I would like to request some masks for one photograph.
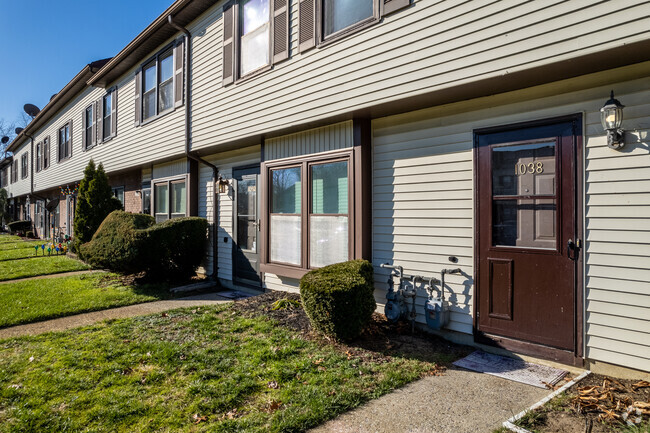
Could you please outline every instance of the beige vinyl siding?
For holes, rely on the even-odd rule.
[[[201,24],[190,29],[200,31],[200,36],[194,38],[193,63],[194,70],[193,137],[195,149],[212,146],[257,134],[265,134],[288,127],[334,116],[415,95],[531,68],[647,39],[650,27],[647,3],[625,0],[618,2],[594,2],[590,0],[535,2],[520,0],[481,2],[415,1],[411,7],[386,17],[377,24],[320,49],[314,49],[302,54],[296,52],[296,1],[292,1],[291,59],[274,66],[273,70],[223,88],[221,84],[221,52],[222,30],[221,5],[216,6],[199,20]],[[630,31],[620,33],[621,25]],[[615,28],[610,25],[612,21],[620,25]]]
[[[264,288],[271,290],[282,291],[294,293],[299,293],[299,285],[300,281],[297,279],[289,278],[269,273],[264,273]]]
[[[153,165],[152,172],[152,176],[153,180],[171,177],[184,175],[188,173],[188,164],[187,159],[183,158],[170,162],[161,164]]]
[[[405,272],[436,276],[441,268],[453,266],[447,259],[451,254],[457,256],[464,276],[449,276],[447,289],[452,312],[449,329],[465,333],[472,333],[474,224],[473,217],[473,129],[552,117],[580,112],[584,112],[585,162],[585,293],[586,357],[595,360],[650,371],[650,342],[647,337],[650,332],[650,230],[650,157],[647,138],[650,131],[650,79],[644,78],[608,86],[528,100],[529,95],[541,95],[553,85],[380,119],[373,121],[373,262],[376,268],[376,299],[385,303],[387,272],[377,266],[387,261],[405,267]],[[599,112],[612,86],[618,99],[626,106],[624,113],[627,145],[620,152],[607,148],[605,135],[600,124]],[[417,302],[418,322],[423,323],[422,308],[425,299],[423,291]],[[471,111],[471,106],[492,108]],[[598,79],[599,73],[582,80]]]
[[[231,287],[233,278],[232,272],[233,212],[233,191],[231,186],[226,193],[218,194],[218,224],[216,232],[216,241],[218,245],[218,277],[224,286]],[[213,243],[215,239],[212,235],[214,231],[214,188],[213,169],[203,164],[199,165],[199,216],[208,219],[210,235],[206,247],[206,256],[203,266],[207,274],[213,274]],[[206,156],[205,159],[218,167],[220,175],[225,179],[232,179],[232,167],[248,166],[260,163],[261,146],[257,145],[233,151]]]
[[[31,155],[28,154],[31,152],[31,143],[30,139],[26,139],[14,153],[12,164],[17,162],[17,181],[11,184],[11,165],[8,167],[9,171],[9,186],[7,190],[8,195],[10,194],[14,197],[19,197],[30,193],[31,189]],[[28,155],[28,176],[22,179],[22,156],[27,153]]]
[[[264,149],[265,155],[265,160],[268,161],[296,156],[300,156],[353,147],[353,136],[352,121],[348,121],[339,123],[266,140]]]
[[[137,68],[136,66],[108,87],[117,86],[117,135],[111,139],[97,145],[87,151],[82,150],[82,116],[88,106],[98,101],[106,94],[106,89],[96,88],[87,88],[70,101],[67,105],[57,112],[48,123],[34,134],[36,143],[43,140],[48,134],[51,140],[50,168],[34,174],[34,192],[45,190],[63,185],[80,181],[85,167],[92,158],[96,164],[102,163],[108,173],[144,166],[148,166],[157,161],[164,161],[183,156],[185,143],[184,138],[185,124],[184,109],[180,108],[146,124],[136,127],[134,123],[135,105],[135,88],[134,79]],[[72,118],[73,123],[72,132],[72,158],[57,162],[57,130]],[[173,40],[171,39],[150,53],[153,55],[161,48]]]

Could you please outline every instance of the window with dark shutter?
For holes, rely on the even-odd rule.
[[[223,18],[223,45],[222,68],[222,79],[223,85],[231,84],[234,80],[234,53],[235,31],[234,15],[237,8],[236,4],[231,3],[225,6],[224,5]]]
[[[316,15],[315,0],[299,0],[299,9],[298,13],[299,17],[299,51],[303,52],[315,46],[316,40]]]
[[[104,98],[102,97],[96,102],[97,108],[96,113],[97,143],[102,143],[104,140],[103,126],[104,108]]]
[[[112,92],[111,105],[111,132],[110,136],[114,138],[117,134],[117,115],[118,93],[116,86]]]
[[[49,167],[50,163],[50,138],[49,136],[45,138],[43,146],[43,169],[47,169]]]
[[[278,63],[288,58],[290,41],[289,40],[289,0],[273,0],[273,63]]]

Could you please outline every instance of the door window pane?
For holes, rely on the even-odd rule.
[[[348,231],[348,216],[332,216],[312,215],[310,219],[310,267],[322,267],[331,264],[347,261],[349,248],[348,245],[349,240]]]
[[[142,190],[142,213],[145,214],[151,214],[151,201],[150,203],[151,195],[151,190],[152,189],[148,188]]]
[[[168,194],[169,192],[167,183],[155,185],[154,197],[155,199],[155,207],[156,221],[159,222],[168,219],[168,213],[169,209],[168,204]]]
[[[301,214],[301,167],[294,167],[292,168],[273,170],[271,176],[272,200],[271,213],[277,214],[281,213],[292,214]]]
[[[493,218],[492,241],[493,246],[505,246],[531,248],[556,249],[556,200],[550,199],[524,200],[508,199],[510,200],[493,200]]]
[[[237,245],[244,250],[256,250],[256,237],[257,231],[256,218],[256,203],[257,199],[256,190],[256,179],[242,179],[237,182]]]
[[[544,142],[542,143],[533,143],[496,147],[492,151],[492,186],[494,195],[555,195],[555,142]]]
[[[341,30],[365,19],[373,16],[373,6],[374,0],[324,0],[324,22],[325,36],[327,36]]]
[[[171,183],[171,200],[172,210],[171,208],[172,218],[182,217],[186,215],[186,193],[185,182]]]
[[[348,214],[348,162],[346,161],[332,163],[315,165],[311,166],[312,174],[312,214]]]
[[[300,215],[271,215],[270,220],[270,229],[271,233],[270,246],[270,261],[297,265],[301,265],[301,219]]]

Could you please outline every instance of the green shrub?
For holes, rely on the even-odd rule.
[[[182,277],[191,275],[202,261],[205,251],[204,245],[207,231],[207,222],[204,218],[190,217],[172,219],[156,225],[153,216],[140,214],[132,214],[121,211],[113,211],[102,223],[90,242],[81,245],[80,252],[83,258],[93,267],[99,267],[126,273],[136,273],[144,271],[151,277],[164,278],[172,275]]]
[[[20,233],[24,233],[28,231],[31,231],[32,227],[32,222],[28,220],[22,220],[18,221],[15,221],[8,224],[9,231],[13,234]]]
[[[73,245],[74,251],[80,251],[79,246],[83,243],[90,241],[100,225],[111,212],[122,208],[121,203],[114,197],[102,164],[96,168],[92,158],[84,170],[84,177],[80,183],[77,198],[77,203],[74,218],[74,229],[75,239]]]
[[[367,260],[354,260],[346,262],[335,264],[311,271],[302,277],[300,284],[300,293],[303,306],[309,318],[313,328],[329,336],[342,340],[350,340],[356,338],[370,321],[372,314],[376,308],[376,303],[374,298],[373,267]]]

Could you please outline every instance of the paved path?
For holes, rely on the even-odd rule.
[[[82,326],[90,325],[104,320],[131,317],[156,313],[178,308],[221,304],[231,301],[221,297],[214,293],[210,293],[171,300],[158,301],[105,310],[101,311],[86,313],[49,320],[40,322],[0,329],[0,339],[16,337],[27,335],[36,335],[53,331],[61,331]]]
[[[504,421],[540,400],[552,391],[546,390],[484,374],[454,368],[446,371],[444,375],[427,377],[368,403],[312,430],[312,433],[463,433],[493,432]]]
[[[104,273],[107,271],[99,270],[82,270],[80,271],[75,271],[58,273],[22,278],[0,281],[0,284],[20,282],[21,281],[44,279],[63,277],[85,274],[100,273]]]

